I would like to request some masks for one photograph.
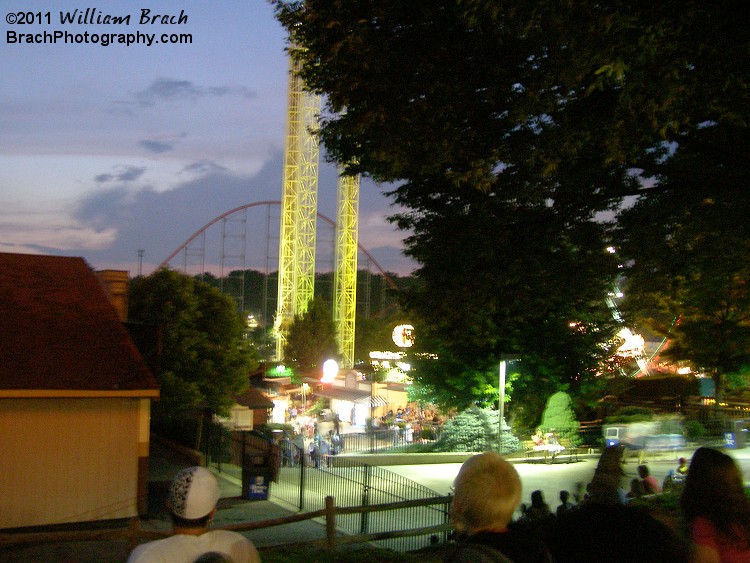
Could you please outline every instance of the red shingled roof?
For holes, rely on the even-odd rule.
[[[0,397],[20,396],[158,396],[158,385],[106,295],[97,277],[82,258],[0,253]]]
[[[251,386],[241,395],[235,397],[235,402],[240,405],[253,409],[269,409],[274,407],[274,403],[261,391]]]

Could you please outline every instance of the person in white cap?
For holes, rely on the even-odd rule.
[[[179,471],[172,482],[167,503],[173,522],[173,536],[143,544],[135,548],[130,555],[127,563],[192,563],[203,555],[209,553],[220,554],[233,563],[259,563],[261,559],[252,542],[238,533],[226,530],[209,530],[220,494],[218,484],[213,474],[203,467],[190,467]]]

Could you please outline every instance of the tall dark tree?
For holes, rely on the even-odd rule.
[[[322,365],[326,360],[338,358],[339,354],[335,328],[329,307],[322,299],[316,298],[310,301],[307,311],[300,315],[296,315],[289,328],[284,349],[284,357],[286,362],[290,362],[302,374],[310,372],[315,369],[320,370],[322,376]]]
[[[720,124],[708,124],[681,139],[678,146],[664,148],[644,170],[660,188],[646,198],[642,198],[621,214],[622,252],[627,259],[626,313],[633,320],[671,339],[665,354],[715,378],[718,394],[722,392],[723,375],[737,372],[750,363],[750,226],[747,219],[750,209],[750,133],[746,128]]]
[[[551,0],[488,1],[484,0],[337,0],[275,1],[278,17],[289,32],[308,87],[326,95],[328,112],[320,130],[322,140],[335,159],[385,181],[441,175],[460,183],[485,186],[508,174],[498,165],[511,166],[521,160],[534,161],[538,173],[553,173],[556,167],[585,154],[592,138],[598,140],[608,162],[632,162],[647,148],[707,119],[743,122],[747,111],[750,60],[737,54],[747,52],[750,32],[737,15],[744,4],[737,0],[714,2],[558,2]]]
[[[585,2],[454,0],[339,0],[275,1],[278,17],[288,30],[307,85],[327,97],[327,111],[320,123],[320,137],[334,159],[381,181],[398,182],[393,197],[407,210],[395,220],[414,234],[407,241],[407,252],[420,263],[418,289],[408,296],[408,307],[420,314],[453,365],[465,365],[468,373],[482,373],[504,352],[520,352],[537,377],[550,378],[546,384],[572,385],[596,369],[602,342],[610,341],[614,328],[603,305],[615,272],[602,250],[612,242],[609,225],[601,222],[601,213],[617,209],[625,195],[646,200],[677,188],[672,184],[644,182],[659,150],[666,145],[673,152],[661,156],[669,161],[708,127],[747,128],[750,72],[750,50],[750,29],[737,16],[743,6],[738,0],[715,2]],[[666,194],[659,203],[672,206]]]
[[[155,422],[169,425],[178,423],[191,415],[197,407],[206,408],[213,413],[226,414],[236,395],[248,387],[248,373],[257,365],[242,342],[243,324],[232,299],[206,284],[183,274],[167,269],[161,269],[147,277],[137,277],[131,282],[129,294],[129,321],[161,326],[162,346],[157,377],[161,386],[161,396],[154,409]]]

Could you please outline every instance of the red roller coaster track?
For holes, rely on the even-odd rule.
[[[158,266],[159,268],[166,267],[177,255],[188,247],[193,241],[204,233],[209,228],[220,221],[236,213],[250,208],[262,206],[280,206],[281,202],[268,200],[256,202],[240,206],[226,212],[218,216],[203,226],[193,234]],[[358,244],[359,251],[362,252],[384,278],[389,286],[393,289],[398,290],[396,285],[377,261],[361,244]],[[335,229],[336,222],[321,213],[317,213],[317,217],[325,222]]]

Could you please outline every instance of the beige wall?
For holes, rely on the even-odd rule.
[[[147,453],[148,443],[143,443],[143,416],[149,416],[142,399],[131,398],[55,399],[0,399],[0,528],[101,520],[135,516],[137,512],[139,454]]]

